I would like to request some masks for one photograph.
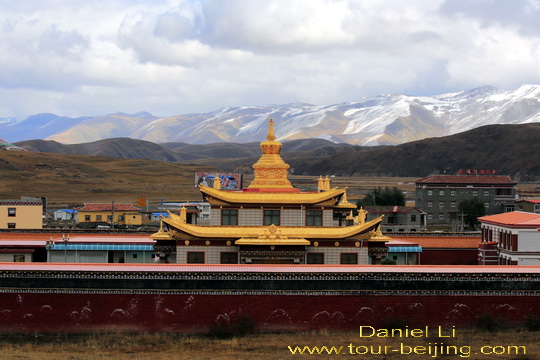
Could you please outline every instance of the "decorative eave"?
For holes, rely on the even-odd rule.
[[[180,240],[203,239],[260,239],[261,233],[270,228],[265,226],[204,226],[189,224],[178,220],[178,215],[176,219],[172,218],[163,218],[162,221],[168,226],[169,231],[156,233],[150,236],[155,240]],[[331,227],[285,226],[281,226],[277,228],[281,237],[292,239],[300,239],[308,241],[311,239],[322,239],[335,240],[351,238],[364,239],[368,240],[374,235],[382,220],[382,216],[369,222],[350,226],[340,227]]]
[[[328,201],[340,196],[345,192],[345,189],[333,189],[326,191],[317,193],[289,192],[257,192],[231,191],[219,190],[202,185],[198,187],[206,197],[209,202],[215,201],[227,204],[285,204],[308,205],[335,205]]]
[[[277,229],[279,228],[273,224],[269,228],[265,230],[260,234],[258,238],[241,238],[234,243],[237,245],[311,245],[310,241],[302,238],[291,238],[283,235],[281,230]]]

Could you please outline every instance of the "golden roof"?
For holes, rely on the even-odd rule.
[[[164,218],[161,220],[169,226],[169,232],[158,232],[150,237],[157,240],[165,240],[164,234],[168,234],[168,239],[172,240],[197,239],[210,239],[208,238],[220,239],[261,238],[261,234],[267,229],[271,233],[271,228],[264,226],[207,226],[195,225],[186,223],[181,217],[177,215],[172,218]],[[335,240],[351,238],[364,239],[370,239],[380,224],[382,216],[369,222],[350,226],[338,227],[304,226],[283,226],[275,227],[279,232],[279,236],[283,238],[296,239],[324,239]]]
[[[254,170],[254,179],[248,188],[270,189],[291,189],[293,188],[287,177],[287,172],[290,166],[284,162],[280,155],[282,145],[280,141],[275,141],[274,128],[274,124],[272,119],[270,119],[266,141],[261,142],[260,146],[262,151],[262,155],[258,161],[252,166]]]
[[[287,204],[310,205],[320,204],[328,202],[328,205],[334,205],[336,201],[334,198],[340,196],[345,193],[345,189],[334,189],[322,192],[262,192],[240,191],[229,191],[219,190],[202,185],[199,185],[200,191],[206,194],[207,200],[212,203],[212,199],[208,198],[209,197],[225,203],[234,204]]]

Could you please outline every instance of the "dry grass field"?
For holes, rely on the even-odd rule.
[[[156,201],[163,199],[171,201],[201,200],[201,194],[194,185],[195,171],[216,171],[217,169],[195,165],[147,160],[45,153],[0,151],[0,199],[15,199],[21,196],[46,196],[51,206],[68,206],[85,202],[135,202],[138,197]],[[348,198],[353,201],[362,197],[369,191],[379,186],[398,187],[404,191],[408,199],[413,199],[415,178],[373,177],[334,177],[331,187],[348,187]],[[316,190],[318,176],[298,176],[290,175],[290,179],[295,187]],[[527,196],[540,196],[540,184],[519,184],[518,191]],[[253,175],[245,175],[244,185],[249,185]]]
[[[83,335],[50,334],[0,335],[0,359],[56,360],[60,359],[71,360],[109,359],[168,360],[245,360],[328,359],[384,359],[389,360],[464,359],[515,360],[540,359],[540,345],[537,340],[539,333],[516,330],[491,333],[477,330],[457,330],[457,336],[451,339],[431,338],[360,338],[356,332],[309,332],[274,334],[258,334],[222,339],[191,335],[106,333]],[[301,348],[318,346],[322,354],[292,353],[288,346],[294,351],[296,345]],[[340,355],[326,353],[322,346],[342,348]],[[450,355],[435,354],[435,343],[439,353],[442,345]],[[387,350],[387,354],[378,354],[380,347]],[[420,354],[407,353],[416,348]],[[374,354],[361,354],[366,351],[374,351]],[[403,343],[403,355],[400,343]]]

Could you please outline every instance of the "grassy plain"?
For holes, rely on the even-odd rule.
[[[356,332],[332,332],[328,331],[270,334],[253,334],[241,337],[221,339],[198,335],[105,333],[82,335],[48,334],[0,335],[0,359],[55,360],[61,359],[72,360],[108,359],[169,360],[212,360],[216,359],[233,360],[339,359],[423,360],[430,359],[486,359],[515,360],[540,359],[540,344],[537,340],[538,333],[518,330],[491,332],[475,330],[457,329],[455,338],[445,339],[437,338],[360,338]],[[294,347],[315,346],[342,347],[341,355],[315,354],[292,354],[288,346]],[[449,349],[450,355],[434,355],[434,343],[447,345],[454,346],[458,353]],[[359,354],[367,349],[359,346],[369,346],[377,353],[380,346],[390,346],[386,354]],[[421,353],[424,346],[426,354],[401,354],[390,350],[400,348],[400,343],[404,344],[404,353],[415,347]],[[492,353],[482,355],[481,350]],[[431,354],[427,353],[431,344]]]
[[[164,199],[170,201],[201,200],[201,194],[194,185],[195,172],[219,171],[218,169],[196,165],[136,159],[125,159],[106,157],[27,152],[0,151],[0,199],[16,199],[21,196],[47,196],[49,205],[56,206],[69,207],[87,202],[128,202],[135,203],[137,198],[145,198],[155,202]],[[414,182],[419,178],[375,177],[334,177],[331,184],[332,187],[348,187],[347,196],[352,201],[363,197],[369,191],[379,186],[398,187],[405,191],[407,199],[413,199],[415,188]],[[296,188],[316,190],[318,176],[300,176],[290,175],[289,178]],[[540,184],[520,184],[517,188],[521,196],[540,196]],[[243,185],[248,186],[254,176],[247,174]]]

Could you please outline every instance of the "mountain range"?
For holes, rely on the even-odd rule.
[[[276,124],[276,137],[281,141],[312,138],[356,145],[396,145],[428,138],[452,135],[486,125],[501,124],[523,124],[540,122],[540,85],[523,85],[516,89],[507,91],[488,86],[454,93],[429,96],[415,96],[395,94],[366,97],[354,102],[322,106],[300,103],[277,105],[242,107],[226,107],[212,112],[160,117],[144,112],[133,114],[120,113],[107,115],[72,118],[49,114],[34,115],[22,120],[11,118],[0,119],[0,133],[6,141],[15,142],[36,139],[52,140],[65,144],[76,144],[93,142],[109,138],[128,138],[149,141],[155,143],[176,143],[205,144],[222,142],[241,143],[258,142],[265,138],[268,118],[272,117]]]

